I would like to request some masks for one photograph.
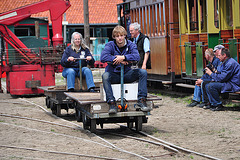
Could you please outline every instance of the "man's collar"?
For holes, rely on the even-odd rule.
[[[140,34],[140,32],[136,38],[136,42],[139,38]]]

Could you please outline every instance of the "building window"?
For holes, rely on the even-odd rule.
[[[232,9],[232,0],[226,0],[226,5],[227,3],[226,7],[227,5],[226,10],[226,19],[228,26],[232,27],[233,26],[233,22]]]
[[[15,29],[14,27],[14,32],[16,36],[35,36],[35,27],[16,27]]]
[[[219,28],[219,12],[218,8],[219,8],[218,0],[214,0],[214,23],[216,28]]]

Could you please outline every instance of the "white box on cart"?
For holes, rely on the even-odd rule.
[[[137,100],[138,88],[138,83],[126,83],[128,84],[124,84],[124,98],[127,100]],[[121,84],[112,84],[113,95],[115,98],[117,100],[121,98]],[[103,85],[101,85],[100,88],[101,96],[101,100],[107,101],[106,100],[106,95],[105,91],[103,87]]]

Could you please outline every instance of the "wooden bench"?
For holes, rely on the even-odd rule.
[[[75,88],[74,86],[75,90],[80,90],[80,78],[79,77],[75,77]],[[87,86],[85,78],[83,78],[82,81],[82,90],[87,90]],[[67,78],[65,78],[66,80],[66,91],[68,87],[67,86]]]
[[[240,100],[237,100],[233,99],[232,102],[235,103],[240,103]],[[235,94],[240,95],[240,91],[236,92],[230,94],[237,95]]]
[[[195,85],[186,84],[182,83],[177,83],[176,86],[181,87],[194,89],[195,87]]]

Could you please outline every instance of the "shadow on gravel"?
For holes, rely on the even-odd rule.
[[[238,107],[224,107],[223,111],[240,111],[240,106],[236,106]]]

